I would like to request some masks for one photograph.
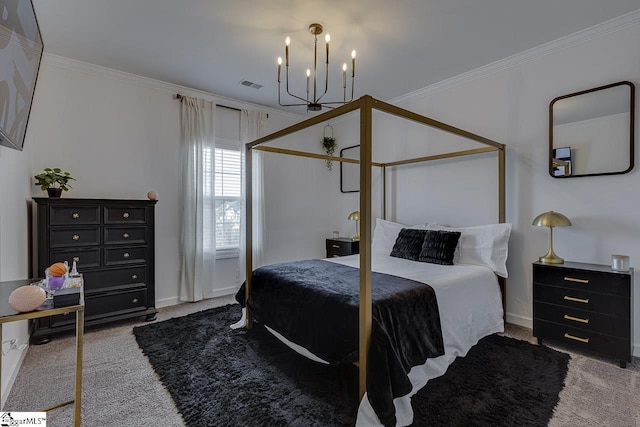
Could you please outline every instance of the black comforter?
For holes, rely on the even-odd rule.
[[[356,361],[358,356],[359,269],[321,260],[308,260],[261,267],[253,272],[252,289],[248,304],[253,319],[266,325],[330,363],[336,364]],[[412,387],[407,375],[411,367],[422,364],[429,358],[445,354],[436,297],[432,288],[422,283],[394,276],[373,272],[372,277],[373,324],[371,345],[368,357],[367,392],[370,403],[384,425],[396,425],[393,399],[408,394]],[[244,306],[244,284],[235,297]]]

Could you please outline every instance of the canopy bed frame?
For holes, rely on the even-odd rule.
[[[359,280],[359,343],[358,347],[359,395],[361,400],[366,391],[367,371],[367,356],[371,341],[372,323],[372,298],[371,289],[372,267],[372,208],[372,166],[382,168],[382,189],[383,217],[386,217],[387,208],[386,203],[386,175],[387,169],[415,163],[469,156],[492,152],[497,152],[498,222],[503,223],[505,219],[505,148],[503,144],[447,124],[373,98],[367,94],[359,99],[323,113],[249,143],[245,144],[246,156],[246,276],[245,299],[249,300],[253,270],[252,259],[252,151],[254,150],[340,162],[359,164],[360,192],[359,208],[361,227],[360,235]],[[429,156],[384,163],[372,162],[372,127],[373,109],[447,132],[481,144],[480,148],[457,151]],[[275,140],[356,110],[360,111],[360,160],[266,146],[266,144]],[[498,277],[504,309],[506,298],[506,279]],[[247,308],[247,328],[251,328],[251,316]]]

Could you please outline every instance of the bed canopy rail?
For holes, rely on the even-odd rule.
[[[360,214],[360,265],[359,290],[360,294],[359,309],[359,390],[360,399],[364,396],[366,389],[367,357],[370,344],[372,325],[371,265],[372,221],[372,165],[383,169],[383,215],[386,215],[386,169],[421,162],[474,155],[491,152],[497,152],[498,168],[498,222],[505,222],[505,145],[495,141],[450,125],[373,98],[368,94],[356,100],[283,129],[249,143],[245,144],[246,164],[246,177],[245,181],[246,197],[246,274],[245,297],[248,301],[251,290],[252,260],[252,150],[348,163],[359,164],[360,192],[359,210]],[[479,143],[485,147],[385,163],[372,161],[372,136],[373,109],[448,132]],[[356,110],[360,110],[360,159],[352,159],[294,150],[271,147],[262,145]],[[503,309],[505,306],[506,294],[505,279],[499,281],[503,296]],[[247,328],[251,327],[251,317],[247,305]]]

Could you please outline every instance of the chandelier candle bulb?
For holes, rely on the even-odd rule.
[[[286,59],[285,65],[288,66],[289,66],[289,50],[290,38],[288,35],[285,40],[285,45],[286,43],[285,50],[285,61]]]
[[[329,46],[330,36],[328,33],[325,37],[326,45],[326,63],[328,66],[329,62]]]
[[[343,74],[343,89],[346,89],[347,81],[346,70],[347,72],[347,64],[345,63],[343,63],[343,68],[342,66]]]
[[[307,69],[306,72],[306,88],[307,94],[309,93],[310,83],[310,69]]]
[[[281,81],[281,77],[280,79],[281,73],[282,58],[280,57],[279,56],[277,60],[278,64],[277,81],[279,84]]]

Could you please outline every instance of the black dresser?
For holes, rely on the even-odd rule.
[[[562,264],[545,264],[536,261],[533,265],[533,335],[538,338],[539,344],[544,339],[559,341],[579,348],[583,350],[595,352],[618,359],[621,367],[626,367],[626,363],[631,361],[633,350],[633,268],[628,272],[612,271],[611,266],[570,262]]]
[[[70,267],[75,259],[79,273],[83,273],[85,302],[85,325],[90,326],[134,317],[145,316],[147,320],[154,320],[156,315],[154,280],[154,211],[156,201],[136,200],[46,198],[35,198],[34,230],[35,236],[33,277],[43,277],[45,269],[54,263],[68,261]],[[52,334],[74,330],[74,317],[61,315],[48,318],[36,319],[31,342],[38,343],[48,342]]]
[[[350,238],[334,238],[326,239],[326,258],[338,257],[356,254],[360,253],[359,252],[359,241],[354,241]]]

